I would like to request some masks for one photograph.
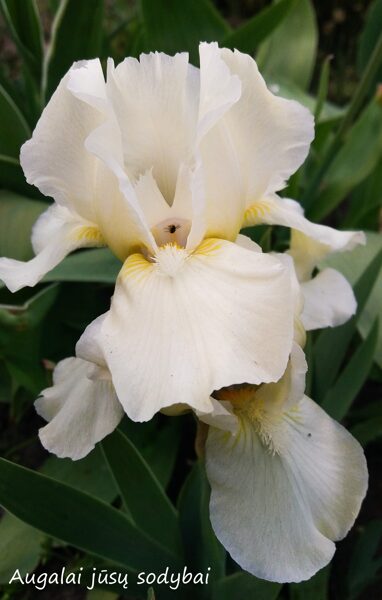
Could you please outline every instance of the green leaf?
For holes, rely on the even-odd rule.
[[[289,600],[328,600],[328,590],[330,567],[330,565],[317,572],[310,580],[302,582],[298,584],[293,583],[289,585]]]
[[[261,11],[227,36],[223,40],[221,44],[223,47],[234,48],[246,53],[253,55],[261,43],[280,25],[296,2],[296,0],[280,0],[278,3],[268,6]]]
[[[378,321],[377,319],[366,339],[357,349],[352,356],[335,383],[326,394],[322,403],[322,406],[330,416],[338,420],[342,420],[346,415],[350,407],[366,381],[373,364],[378,336]]]
[[[97,282],[111,284],[115,284],[119,272],[123,264],[107,249],[101,248],[81,251],[71,255],[65,259],[55,268],[46,275],[43,281],[51,282],[55,281],[80,282]]]
[[[62,78],[75,61],[95,58],[101,56],[103,33],[102,25],[104,4],[103,0],[97,0],[78,2],[78,0],[61,0],[60,4],[53,23],[51,41],[47,52],[44,73],[44,88],[46,101],[48,100]]]
[[[43,41],[41,25],[35,0],[0,0],[0,5],[4,18],[7,23],[13,38],[23,59],[37,79],[40,79],[42,63],[43,49]]]
[[[381,234],[368,232],[367,235],[367,241],[366,246],[360,246],[350,252],[340,253],[335,254],[326,259],[325,264],[340,271],[349,281],[354,286],[356,282],[366,270],[371,261],[376,257],[374,279],[369,280],[371,285],[366,303],[360,314],[357,324],[358,329],[363,338],[367,336],[375,319],[378,317],[380,323],[382,323],[382,272],[381,268],[378,275],[378,260],[380,267],[382,260],[382,238]],[[380,367],[382,367],[382,328],[380,327],[377,349],[375,358]]]
[[[147,534],[176,554],[180,549],[180,538],[177,515],[176,511],[147,463],[132,442],[121,431],[117,430],[102,441],[102,447],[109,466],[120,492],[124,504],[136,525]]]
[[[328,93],[329,88],[330,70],[330,66],[331,56],[325,58],[322,65],[320,75],[319,83],[318,87],[317,100],[314,113],[315,122],[319,121],[322,110],[324,108]]]
[[[369,443],[376,440],[382,436],[382,414],[379,414],[356,424],[355,426],[350,429],[351,434],[358,440],[361,445],[365,447]]]
[[[382,156],[382,106],[377,100],[373,99],[350,130],[343,145],[337,154],[321,183],[320,194],[315,203],[310,206],[308,212],[310,218],[317,221],[321,220],[336,208],[352,189],[367,177],[374,169]]]
[[[93,451],[83,459],[76,461],[69,459],[59,459],[54,456],[50,456],[41,467],[40,472],[54,479],[67,484],[72,487],[89,494],[108,503],[114,501],[118,494],[118,490],[106,464],[101,448],[97,445]]]
[[[278,83],[282,81],[290,82],[305,90],[309,86],[315,62],[318,36],[315,12],[311,0],[298,0],[289,12],[280,25],[267,39],[261,46],[257,57],[260,70],[266,79]]]
[[[33,252],[30,240],[32,226],[40,214],[47,208],[47,204],[39,201],[26,198],[10,192],[0,191],[0,256],[5,256],[21,260],[27,260],[33,256]]]
[[[360,534],[351,557],[349,568],[346,570],[349,595],[349,600],[355,600],[360,597],[360,593],[366,588],[377,581],[381,577],[379,573],[382,563],[382,558],[376,556],[382,536],[382,520],[373,520],[368,523],[365,528]]]
[[[198,59],[198,45],[200,41],[220,41],[230,32],[229,27],[209,0],[169,0],[140,0],[146,35],[146,51],[153,51],[157,50],[172,54],[181,51],[188,51],[192,62],[197,65]]]
[[[37,189],[27,184],[20,163],[18,159],[10,156],[0,154],[0,194],[2,190],[11,190],[20,194],[25,194],[34,197],[41,197],[40,193]]]
[[[16,158],[18,158],[21,144],[32,134],[24,117],[15,102],[0,84],[0,113],[1,117],[0,122],[0,154]]]
[[[302,90],[296,85],[289,82],[279,81],[271,86],[273,93],[285,98],[295,100],[301,103],[313,113],[315,112],[317,104],[317,99],[313,96]],[[328,124],[328,126],[332,127],[333,122],[344,116],[344,108],[341,108],[329,102],[324,102],[319,117],[318,122]]]
[[[371,55],[381,33],[382,13],[382,0],[375,0],[370,6],[367,13],[366,23],[359,40],[357,62],[357,69],[360,76],[362,75],[369,61]],[[382,69],[381,67],[375,76],[373,84],[375,85],[382,80]]]
[[[31,527],[10,514],[5,514],[0,521],[0,584],[4,585],[8,583],[16,569],[19,569],[22,576],[27,572],[32,572],[37,566],[39,562],[41,553],[41,546],[45,538],[44,534]]]
[[[170,480],[177,455],[177,451],[182,431],[183,418],[164,419],[157,415],[151,421],[143,423],[134,422],[126,418],[121,422],[120,427],[123,432],[129,437],[150,467],[163,488],[166,488]]]
[[[195,464],[186,480],[179,496],[178,505],[180,520],[187,565],[195,572],[207,573],[208,566],[210,568],[210,581],[218,580],[225,575],[225,551],[213,532],[209,517],[209,506],[210,488],[206,477],[204,465],[200,461]],[[199,592],[201,598],[210,592],[206,589]]]
[[[217,582],[214,586],[212,600],[248,600],[253,598],[255,600],[275,600],[278,596],[281,590],[281,584],[266,581],[259,579],[244,572],[239,572],[224,578]]]
[[[327,391],[332,385],[335,379],[346,354],[347,349],[355,332],[359,318],[362,313],[376,281],[381,267],[382,259],[382,249],[381,252],[372,259],[357,281],[354,287],[354,291],[358,305],[356,314],[348,322],[341,326],[333,329],[328,329],[320,333],[314,346],[314,366],[315,372],[314,376],[315,388],[315,392],[314,396],[318,401],[324,397]]]
[[[37,565],[43,552],[43,545],[47,539],[44,534],[7,512],[0,521],[0,584],[6,584],[15,570],[19,569],[22,577],[27,572],[33,571]],[[49,457],[40,470],[44,474],[63,482],[107,502],[113,501],[117,495],[117,490],[110,474],[99,447],[96,447],[93,452],[83,459],[78,461],[72,461],[68,459],[59,459],[53,456]]]
[[[36,293],[28,300],[21,305],[13,305],[0,304],[0,325],[17,329],[19,332],[34,328],[40,324],[42,320],[53,305],[57,297],[58,291],[58,284],[52,284]]]
[[[370,214],[382,207],[382,196],[380,192],[382,188],[382,157],[376,165],[372,173],[352,192],[347,213],[342,224],[344,228],[368,228],[363,224]],[[373,214],[373,227],[377,221]]]
[[[137,528],[120,512],[97,499],[65,484],[0,458],[0,502],[4,508],[25,522],[51,536],[92,554],[140,572],[143,564],[148,571],[164,570],[169,564],[171,568],[179,567],[177,558],[171,555],[161,546],[149,538]],[[28,502],[25,501],[25,490],[28,490]]]

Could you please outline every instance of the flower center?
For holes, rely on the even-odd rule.
[[[191,228],[191,221],[184,219],[171,218],[163,221],[153,227],[152,232],[159,247],[169,244],[175,244],[183,248],[186,246],[187,238]]]
[[[189,256],[189,252],[184,248],[179,247],[176,243],[167,243],[159,248],[157,252],[153,258],[153,262],[157,265],[159,273],[171,277],[175,277],[186,261]]]

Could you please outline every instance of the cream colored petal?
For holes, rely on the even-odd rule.
[[[94,179],[97,167],[97,159],[86,151],[84,144],[90,132],[102,122],[103,117],[99,111],[78,99],[69,91],[68,86],[71,75],[79,68],[86,74],[86,82],[90,93],[94,89],[99,89],[105,86],[100,63],[97,59],[75,64],[61,82],[40,117],[31,139],[22,146],[20,160],[28,183],[37,186],[43,194],[53,197],[58,203],[76,212],[84,218],[93,221],[95,220],[93,201]]]
[[[236,416],[233,412],[232,408],[229,402],[221,402],[211,397],[212,411],[206,413],[196,410],[195,413],[199,420],[206,424],[231,433],[234,434],[238,431],[238,420]]]
[[[179,165],[191,158],[195,143],[199,96],[199,71],[188,64],[188,55],[184,53],[171,57],[161,53],[155,53],[147,55],[142,54],[139,61],[128,57],[114,69],[108,69],[108,92],[121,132],[124,163],[129,177],[133,180],[146,171],[151,169],[161,191],[169,204],[173,203]]]
[[[221,118],[240,98],[242,85],[238,76],[232,74],[222,58],[220,49],[217,43],[207,43],[203,42],[199,45],[200,67],[200,97],[198,117],[198,143],[206,134]]]
[[[88,87],[88,63],[80,64],[77,69],[70,73],[68,84],[71,94],[91,110],[98,110],[100,117],[100,124],[91,131],[83,143],[88,154],[96,158],[97,167],[93,198],[97,221],[109,246],[121,260],[124,260],[132,248],[144,246],[151,250],[157,248],[147,223],[146,218],[140,205],[133,185],[126,172],[124,162],[121,130],[105,87],[98,86]],[[112,77],[113,71],[113,64],[108,62],[108,76]]]
[[[320,272],[311,280],[302,283],[301,287],[304,297],[304,307],[301,319],[304,327],[307,331],[317,329],[328,327],[334,327],[343,324],[356,312],[357,304],[352,287],[343,275],[339,272],[330,268],[326,268]]]
[[[155,264],[146,261],[142,255],[134,255],[128,258],[118,279],[110,311],[101,328],[101,345],[119,397],[128,415],[134,420],[149,420],[158,410],[181,402],[206,413],[211,410],[209,397],[213,390],[235,383],[248,382],[276,381],[284,372],[292,343],[293,329],[293,301],[288,274],[282,264],[274,257],[249,251],[222,240],[207,240],[190,256],[186,250],[170,246],[159,250]]]
[[[49,423],[39,430],[40,439],[44,447],[61,458],[68,457],[74,460],[80,459],[87,455],[97,443],[116,428],[123,415],[123,411],[110,381],[96,381],[88,379],[88,372],[91,364],[78,358],[71,357],[60,362],[55,369],[53,386],[43,391],[35,404],[36,411]]]
[[[241,82],[242,91],[240,99],[222,119],[228,131],[237,155],[244,187],[247,205],[259,200],[266,194],[282,189],[288,179],[304,161],[308,153],[310,144],[314,136],[314,121],[309,111],[297,102],[277,97],[270,92],[258,70],[256,63],[250,56],[223,48],[221,55],[232,74],[237,75]]]
[[[210,516],[215,533],[220,541],[239,565],[257,577],[277,582],[297,582],[308,579],[330,562],[335,550],[334,541],[342,539],[354,523],[367,489],[367,467],[362,449],[358,443],[344,428],[329,417],[306,396],[294,410],[284,414],[271,430],[271,437],[267,442],[259,435],[256,423],[247,416],[241,415],[241,431],[235,436],[211,427],[207,438],[206,453],[207,474],[211,485]]]
[[[263,199],[255,203],[247,209],[245,221],[243,227],[261,224],[278,225],[288,227],[292,229],[290,253],[294,260],[296,270],[300,281],[308,279],[314,267],[329,253],[353,249],[357,245],[365,243],[365,237],[362,231],[340,231],[330,227],[314,223],[305,218],[301,206],[295,201],[273,195]]]
[[[71,252],[79,248],[104,246],[104,242],[101,232],[95,224],[83,219],[62,206],[54,204],[40,216],[33,227],[32,236],[32,244],[36,254],[34,258],[26,262],[5,258],[0,258],[0,279],[4,281],[5,285],[13,292],[27,286],[33,287],[51,270],[57,265]]]

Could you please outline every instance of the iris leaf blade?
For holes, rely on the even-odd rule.
[[[126,435],[117,429],[114,433],[108,436],[102,443],[103,451],[107,462],[119,489],[123,502],[137,525],[149,535],[174,552],[180,552],[180,539],[177,513],[146,461]]]
[[[7,510],[33,527],[53,537],[99,557],[134,570],[141,571],[143,563],[148,570],[154,571],[165,569],[169,564],[173,568],[179,567],[177,558],[166,551],[164,547],[156,543],[135,526],[119,511],[105,503],[89,495],[46,476],[0,458],[0,503]],[[28,489],[28,501],[26,501],[25,493]]]

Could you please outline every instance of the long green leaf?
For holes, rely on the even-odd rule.
[[[20,53],[33,74],[39,80],[41,73],[43,50],[43,44],[42,29],[35,0],[0,0],[0,5],[5,19]]]
[[[364,28],[360,37],[358,46],[357,65],[357,69],[360,76],[361,76],[365,69],[381,32],[382,14],[382,0],[374,0],[369,7]],[[381,66],[376,74],[373,83],[376,84],[382,80],[382,69]]]
[[[17,568],[23,577],[28,572],[34,571],[43,553],[43,545],[48,540],[44,534],[7,512],[0,520],[0,584],[6,584]],[[44,474],[90,494],[107,502],[113,501],[117,495],[117,491],[101,452],[100,448],[96,447],[93,452],[83,459],[78,461],[73,461],[69,459],[59,459],[53,456],[49,457],[40,470]],[[55,546],[59,541],[55,540]]]
[[[137,526],[150,536],[155,539],[174,553],[180,552],[180,535],[176,511],[147,463],[129,439],[121,431],[117,430],[113,434],[107,437],[102,443],[105,456],[118,487],[123,501]]]
[[[215,536],[209,518],[209,501],[210,491],[203,464],[197,461],[188,477],[180,493],[178,504],[182,534],[187,562],[194,572],[206,572],[210,566],[210,581],[218,580],[225,575],[225,551]],[[209,594],[208,589],[199,591],[200,598],[204,598],[204,594]]]
[[[51,282],[55,281],[80,282],[97,282],[111,284],[115,284],[118,273],[122,267],[122,263],[107,249],[92,249],[82,251],[69,256],[54,269],[45,276],[44,281]]]
[[[316,573],[310,580],[302,582],[298,584],[293,583],[289,585],[289,600],[327,600],[328,596],[328,592],[330,565]]]
[[[315,13],[311,0],[298,0],[283,20],[281,24],[266,40],[261,46],[257,57],[260,68],[266,79],[278,83],[282,81],[290,82],[305,90],[308,86],[313,72],[316,54],[318,35]]]
[[[137,528],[120,512],[101,501],[76,489],[45,476],[0,458],[0,502],[3,507],[20,519],[49,535],[92,554],[134,570],[141,571],[143,566],[150,571],[162,570],[169,565],[173,568],[177,566],[177,559]],[[26,498],[24,490],[29,490]]]
[[[314,220],[321,220],[336,208],[345,197],[349,194],[351,190],[369,175],[382,157],[382,106],[374,98],[350,130],[344,144],[333,161],[322,182],[320,195],[314,204],[309,207],[308,216]]]
[[[351,358],[334,385],[326,394],[322,403],[323,408],[334,418],[341,421],[347,413],[352,403],[358,394],[367,379],[373,363],[375,354],[378,337],[378,321],[376,321],[365,341],[360,345]]]
[[[198,45],[200,41],[220,41],[229,33],[230,28],[220,15],[210,0],[153,0],[140,0],[146,35],[146,49],[152,51],[156,50],[173,54],[180,51],[188,51],[192,62],[196,64],[198,60]]]
[[[230,48],[234,48],[252,55],[257,49],[261,43],[265,41],[268,36],[280,25],[291,9],[295,5],[297,0],[281,0],[278,3],[268,6],[223,39],[222,46]]]
[[[47,208],[47,204],[39,201],[26,198],[10,192],[0,191],[0,256],[6,256],[22,260],[26,260],[32,257],[33,253],[30,240],[32,226],[40,214]]]
[[[31,196],[35,198],[41,198],[41,194],[37,189],[27,184],[19,160],[16,158],[8,155],[0,154],[0,190],[10,190],[17,193]]]
[[[360,593],[369,585],[377,581],[382,576],[379,574],[382,564],[382,558],[377,556],[378,549],[382,536],[382,520],[371,520],[360,534],[351,557],[349,566],[347,573],[348,596],[349,600],[355,600],[360,597]]]
[[[31,133],[28,125],[20,110],[4,88],[0,84],[0,113],[1,117],[0,122],[0,154],[18,158],[21,144],[29,137]]]
[[[239,572],[222,579],[215,584],[212,597],[212,600],[248,600],[253,598],[255,600],[274,600],[278,597],[281,590],[281,584],[274,583],[259,579],[244,572]]]
[[[332,385],[335,379],[346,354],[347,349],[354,334],[356,329],[357,323],[372,290],[381,267],[382,261],[382,251],[371,260],[367,268],[357,282],[354,288],[355,295],[358,303],[356,315],[351,318],[348,322],[341,326],[321,332],[314,346],[314,365],[315,397],[318,401],[324,397],[328,390]]]
[[[325,260],[325,265],[339,270],[347,279],[354,286],[365,271],[373,259],[375,257],[382,252],[382,236],[380,233],[368,232],[366,235],[367,241],[365,246],[359,246],[350,252],[340,253],[336,253]],[[362,337],[365,339],[369,332],[374,320],[378,317],[381,324],[382,322],[382,268],[379,272],[375,274],[375,280],[366,303],[357,320],[357,328]],[[376,356],[376,362],[382,369],[382,330],[380,327]],[[382,261],[381,255],[379,261]]]
[[[103,0],[80,1],[76,0],[61,0],[52,28],[52,35],[50,45],[47,52],[44,68],[44,80],[43,84],[46,101],[48,100],[63,76],[75,61],[99,57],[101,55],[103,34],[102,25],[104,4]]]
[[[364,420],[358,423],[350,429],[351,434],[359,441],[361,445],[365,447],[369,443],[381,437],[382,435],[382,414]],[[380,400],[378,402],[380,405]]]

